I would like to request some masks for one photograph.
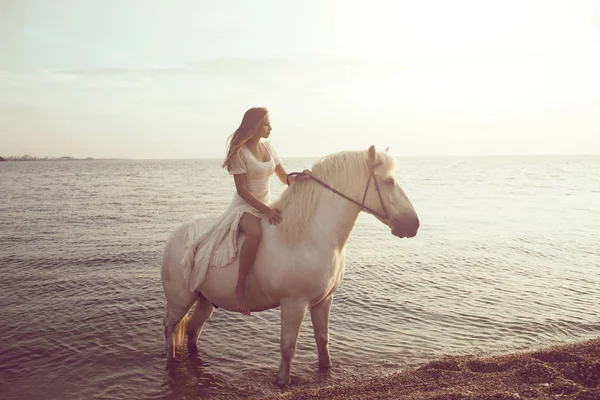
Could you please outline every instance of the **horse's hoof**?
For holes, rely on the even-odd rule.
[[[291,383],[291,379],[288,378],[286,381],[286,379],[282,379],[278,378],[277,380],[277,384],[280,388],[284,388],[290,385]]]
[[[330,364],[326,365],[319,365],[319,371],[321,372],[325,372],[329,371],[332,367],[332,365]]]
[[[197,342],[195,341],[188,341],[187,343],[188,351],[193,351],[197,352],[198,347],[197,346]]]

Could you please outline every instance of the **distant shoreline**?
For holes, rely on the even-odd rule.
[[[76,158],[68,156],[58,157],[37,157],[25,155],[26,156],[18,156],[0,157],[0,161],[63,161],[86,160],[93,160],[95,159],[90,157],[84,158]]]
[[[95,158],[89,157],[85,158],[65,157],[4,157],[0,157],[0,162],[21,162],[44,161],[90,161],[113,160],[134,160],[127,158]]]

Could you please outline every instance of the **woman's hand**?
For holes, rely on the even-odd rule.
[[[282,217],[281,212],[279,209],[275,209],[269,208],[267,212],[265,212],[265,216],[266,216],[270,224],[275,225],[277,225],[282,222]]]
[[[304,175],[301,175],[295,176],[295,182],[300,182],[305,181],[310,179],[311,170],[305,169],[303,172]]]

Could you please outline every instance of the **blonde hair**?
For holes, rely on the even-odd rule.
[[[222,167],[230,171],[231,160],[246,142],[252,138],[258,127],[265,119],[268,113],[267,109],[263,107],[254,107],[246,111],[240,125],[227,140],[227,144],[226,157]]]
[[[314,215],[321,196],[327,189],[316,183],[309,180],[298,184],[293,184],[285,190],[272,206],[281,209],[285,215],[278,227],[283,235],[290,244],[297,243],[305,233]],[[311,175],[329,184],[337,190],[346,194],[358,185],[362,190],[367,182],[369,171],[369,156],[367,151],[345,151],[326,156],[316,162],[311,169]],[[379,152],[377,156],[382,168],[387,172],[395,168],[395,163],[392,157],[385,153]],[[359,202],[363,199],[355,199]]]

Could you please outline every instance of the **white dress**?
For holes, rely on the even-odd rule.
[[[237,254],[238,227],[240,219],[245,212],[260,218],[264,215],[244,201],[236,192],[228,209],[218,218],[209,223],[203,218],[199,218],[190,222],[186,236],[186,246],[182,262],[184,270],[184,278],[190,291],[196,290],[203,281],[209,266],[224,267],[230,264]],[[270,178],[276,167],[281,161],[269,142],[263,142],[270,156],[269,161],[263,162],[257,160],[250,150],[244,145],[231,161],[230,175],[246,173],[246,187],[257,199],[265,204],[270,204]]]

